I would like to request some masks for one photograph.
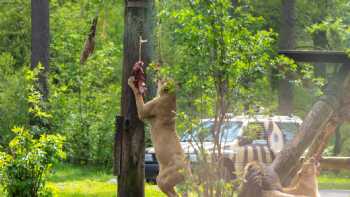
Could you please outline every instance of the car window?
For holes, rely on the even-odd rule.
[[[202,140],[206,142],[213,142],[214,138],[211,132],[213,128],[214,124],[214,121],[207,121],[202,123],[199,127],[195,129],[191,132],[184,135],[181,139],[181,141],[197,141]],[[239,133],[239,131],[242,125],[242,122],[234,121],[228,121],[223,123],[221,130],[220,140],[226,142],[230,142],[234,141],[237,137]]]
[[[221,141],[226,142],[231,142],[238,138],[239,131],[242,125],[242,123],[240,122],[225,122],[223,126],[221,131],[222,133],[221,137]]]
[[[299,129],[299,125],[298,123],[288,122],[276,122],[276,123],[283,133],[285,141],[288,142],[290,142],[294,137],[298,131]]]

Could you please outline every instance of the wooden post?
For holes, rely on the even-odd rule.
[[[125,0],[125,8],[124,47],[123,70],[122,88],[121,107],[122,116],[124,120],[123,124],[122,133],[121,146],[122,152],[120,160],[120,172],[118,178],[118,197],[144,197],[144,161],[145,143],[144,139],[145,135],[144,127],[144,123],[138,119],[137,111],[133,94],[127,83],[128,79],[131,75],[132,67],[139,59],[139,39],[141,35],[143,39],[148,39],[151,37],[150,24],[150,13],[153,8],[153,0],[138,0],[132,1]],[[144,61],[146,66],[150,63],[151,46],[149,43],[143,46],[142,55],[142,61]]]

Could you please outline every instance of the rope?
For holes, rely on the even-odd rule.
[[[142,36],[139,36],[139,62],[143,61],[142,60],[142,44],[146,43],[149,41],[147,40],[143,40]]]

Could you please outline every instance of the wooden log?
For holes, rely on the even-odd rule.
[[[279,53],[295,60],[296,61],[304,62],[308,62],[335,63],[346,63],[346,64],[350,63],[350,59],[346,53],[345,52],[337,51],[322,51],[302,50],[280,50]]]
[[[308,150],[306,157],[299,160],[295,166],[292,169],[290,173],[283,183],[286,185],[293,185],[293,183],[297,180],[295,176],[301,167],[302,166],[302,162],[311,158],[312,157],[320,158],[330,139],[336,130],[338,123],[332,118],[326,125],[326,126],[321,133],[314,141],[311,146]]]
[[[311,144],[314,140],[326,127],[326,126],[330,121],[332,117],[336,116],[341,102],[343,99],[345,89],[348,89],[350,83],[349,66],[343,66],[339,71],[336,78],[333,82],[329,84],[327,89],[326,96],[323,97],[316,102],[304,120],[303,124],[302,124],[298,133],[292,141],[290,145],[289,143],[276,157],[276,158],[272,164],[273,167],[280,177],[281,181],[285,184],[293,169],[298,163],[299,159],[305,151]]]
[[[310,145],[316,137],[322,130],[333,115],[335,111],[332,106],[328,104],[328,101],[320,100],[315,103],[311,110],[304,120],[303,124],[301,126],[300,130],[291,143],[286,146],[276,157],[276,158],[272,164],[273,167],[280,177],[282,183],[289,175],[294,166],[298,163],[299,159],[304,152]],[[333,97],[328,97],[327,100],[336,104],[337,100]]]
[[[324,170],[350,170],[350,157],[324,157],[320,159],[321,169]]]
[[[308,150],[306,157],[301,158],[292,168],[289,174],[284,181],[283,180],[284,185],[294,185],[294,184],[297,179],[296,173],[297,175],[297,173],[300,169],[302,165],[303,161],[310,159],[312,157],[320,158],[323,152],[327,145],[329,140],[336,129],[338,124],[334,121],[333,122],[333,117],[326,125],[326,126],[319,135],[313,142],[311,146]]]
[[[322,155],[322,154],[327,146],[330,139],[335,132],[339,124],[336,120],[332,119],[327,123],[327,124],[325,128],[322,132],[314,141],[311,147],[310,147],[306,156],[306,159],[308,159],[312,157],[320,158]]]

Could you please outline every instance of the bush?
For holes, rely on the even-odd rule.
[[[52,196],[51,190],[45,186],[47,176],[51,170],[53,165],[60,159],[64,158],[63,146],[64,138],[59,135],[47,135],[43,134],[39,139],[34,139],[33,135],[23,128],[16,127],[12,130],[15,136],[9,144],[8,150],[4,151],[0,151],[0,182],[7,196],[12,197],[29,197],[48,196]]]

